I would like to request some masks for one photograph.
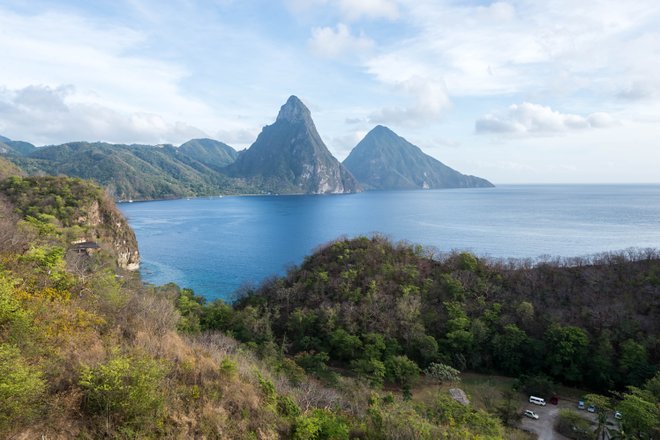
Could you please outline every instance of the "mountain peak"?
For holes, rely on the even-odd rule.
[[[490,182],[477,177],[464,175],[426,154],[418,147],[407,141],[385,126],[379,125],[372,129],[343,162],[344,166],[366,187],[372,189],[412,189],[486,187],[493,186]]]
[[[312,121],[310,111],[302,102],[299,98],[292,94],[281,108],[276,121],[287,121],[292,123],[301,122],[311,123]]]
[[[398,137],[398,135],[390,129],[388,127],[381,125],[377,125],[366,135],[369,136],[375,136],[373,135],[382,136],[391,136]]]

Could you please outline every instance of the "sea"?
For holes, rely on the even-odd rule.
[[[127,203],[119,205],[136,234],[142,259],[141,272],[144,281],[157,285],[173,282],[192,289],[209,300],[220,299],[231,301],[240,288],[256,286],[267,278],[283,274],[321,246],[339,238],[379,234],[394,240],[423,245],[437,255],[453,251],[469,251],[481,257],[504,259],[545,259],[555,257],[578,257],[633,248],[660,248],[660,185],[501,185],[494,188],[368,192],[344,195],[252,196],[235,196]]]

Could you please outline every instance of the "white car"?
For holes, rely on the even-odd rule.
[[[533,411],[531,410],[525,410],[524,415],[525,416],[536,420],[537,419],[540,417]]]

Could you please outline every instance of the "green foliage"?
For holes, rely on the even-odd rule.
[[[367,381],[372,386],[378,388],[383,385],[386,374],[386,368],[384,363],[378,359],[374,358],[367,359],[363,358],[364,359],[358,359],[351,361],[350,366],[352,371],[356,373],[359,377]]]
[[[236,302],[231,333],[244,341],[257,341],[260,336],[267,342],[280,341],[284,350],[295,357],[300,352],[328,354],[330,363],[348,367],[376,386],[380,385],[380,365],[390,358],[405,355],[422,369],[433,362],[440,362],[461,370],[494,371],[513,376],[543,374],[559,382],[605,391],[623,388],[628,382],[638,386],[657,370],[658,353],[651,338],[639,338],[640,334],[654,335],[660,329],[652,311],[658,306],[657,296],[642,293],[659,291],[660,285],[646,284],[650,273],[660,273],[660,261],[654,258],[621,256],[596,259],[589,265],[570,266],[568,262],[549,262],[531,266],[482,261],[469,254],[452,254],[444,260],[431,260],[413,247],[376,236],[337,241],[306,258],[302,265],[289,271],[285,277],[270,280]],[[240,329],[256,327],[257,331],[243,333]],[[620,313],[607,313],[614,306]]]
[[[29,341],[32,327],[32,313],[21,305],[16,297],[13,282],[0,270],[0,341],[7,341],[14,344],[22,345]]]
[[[66,290],[70,288],[74,282],[73,278],[66,270],[64,258],[65,252],[63,248],[55,246],[37,247],[33,247],[19,257],[19,261],[33,266],[36,271],[47,276],[48,280],[56,288]]]
[[[602,437],[602,433],[609,414],[611,413],[612,407],[611,401],[608,397],[597,394],[592,393],[584,396],[584,399],[587,405],[593,405],[595,408],[597,423],[596,433],[595,435],[597,439]]]
[[[523,362],[527,353],[529,353],[528,346],[528,338],[525,332],[517,327],[515,324],[509,324],[504,327],[503,332],[494,336],[492,341],[494,358],[504,373],[515,376],[520,374],[523,370]]]
[[[292,398],[288,396],[281,395],[277,397],[277,409],[278,413],[285,417],[298,417],[301,413],[300,407],[296,403]]]
[[[79,384],[84,392],[84,409],[93,415],[103,417],[112,426],[128,426],[134,429],[150,431],[154,422],[161,416],[164,403],[164,397],[161,386],[166,373],[166,368],[161,364],[150,358],[133,356],[124,356],[115,353],[107,362],[93,367],[84,367],[80,375]]]
[[[74,178],[66,178],[45,176],[39,177],[19,177],[15,176],[0,182],[0,191],[7,195],[21,215],[26,218],[31,218],[28,222],[40,228],[44,228],[53,223],[51,219],[56,219],[65,226],[72,226],[76,222],[78,217],[83,214],[82,209],[88,206],[95,201],[101,201],[102,193],[99,187],[89,182]]]
[[[620,374],[624,377],[624,383],[631,384],[642,384],[646,379],[650,377],[653,372],[652,368],[649,364],[646,348],[641,344],[631,339],[627,339],[621,346],[621,352],[618,365]]]
[[[332,352],[334,358],[344,361],[348,361],[357,357],[362,349],[362,343],[359,337],[354,335],[349,334],[346,330],[339,328],[334,331],[330,336],[330,344]]]
[[[629,392],[624,394],[622,399],[617,408],[622,414],[621,426],[624,432],[635,438],[653,438],[660,433],[660,394],[655,394],[645,389],[641,389],[634,387],[629,387]],[[656,375],[656,378],[660,375]]]
[[[570,383],[580,383],[583,377],[583,367],[587,362],[589,342],[589,338],[587,334],[583,329],[573,326],[562,326],[554,323],[545,333],[545,339],[547,346],[547,350],[546,365],[547,369],[552,376],[562,379]]]
[[[157,148],[145,146],[114,145],[103,143],[76,142],[39,149],[26,157],[12,157],[12,160],[32,174],[66,175],[78,178],[94,180],[119,200],[136,199],[156,199],[211,195],[227,193],[253,193],[258,190],[241,179],[232,179],[219,172],[220,164],[229,164],[237,153],[229,147],[218,142],[207,140],[194,140],[181,150],[172,146]]]
[[[476,272],[478,268],[478,261],[476,257],[472,254],[467,252],[463,252],[458,255],[459,267],[460,269],[472,272]]]
[[[527,394],[545,398],[550,396],[554,393],[556,386],[552,379],[545,375],[539,374],[540,375],[526,376],[524,375],[520,377],[518,387]]]
[[[313,352],[300,352],[295,357],[295,362],[303,368],[307,372],[322,378],[327,375],[329,370],[328,371],[327,363],[329,356],[324,352],[317,353]]]
[[[23,357],[16,346],[0,343],[0,434],[5,433],[20,426],[33,418],[39,410],[40,402],[45,390],[45,384],[42,378],[42,372],[37,368],[29,364]]]
[[[201,329],[200,319],[204,308],[205,300],[203,297],[195,295],[192,289],[185,288],[180,290],[174,304],[181,315],[179,323],[177,324],[177,328],[181,331],[188,333],[198,333]]]
[[[444,425],[464,427],[472,434],[482,435],[486,438],[502,438],[503,434],[503,430],[501,425],[497,419],[483,411],[479,410],[475,410],[468,405],[464,405],[456,401],[446,394],[439,394],[433,404],[427,408],[428,413],[431,419],[440,422]],[[464,433],[468,439],[470,437],[469,433]]]
[[[293,430],[293,439],[298,440],[348,440],[350,431],[347,423],[343,418],[327,410],[320,410],[315,410],[310,414],[302,415],[297,418]]]
[[[271,380],[262,376],[261,374],[257,374],[257,377],[261,393],[264,400],[267,405],[274,405],[277,401],[277,395],[276,391],[275,386]]]
[[[401,386],[405,393],[409,393],[412,386],[418,381],[420,374],[420,370],[417,364],[404,355],[387,358],[385,362],[386,378],[400,386]]]

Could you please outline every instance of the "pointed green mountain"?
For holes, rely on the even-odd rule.
[[[305,194],[348,193],[360,191],[360,186],[355,179],[329,151],[319,136],[308,109],[297,97],[291,96],[281,109],[275,123],[265,127],[252,146],[240,155],[237,160],[225,169],[230,176],[245,178],[263,190],[274,193]]]
[[[479,187],[493,187],[492,183],[482,178],[462,174],[423,152],[420,148],[412,144],[386,127],[380,125],[373,128],[342,163],[365,188],[376,190],[409,189],[468,188]]]

